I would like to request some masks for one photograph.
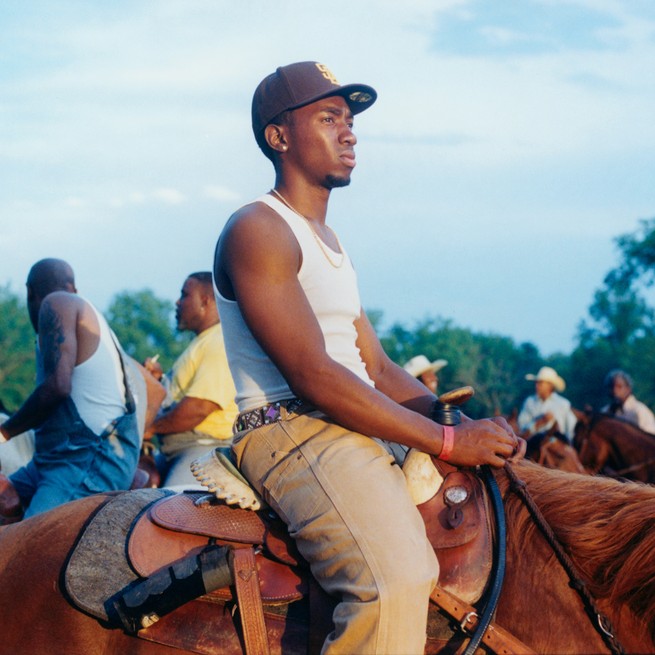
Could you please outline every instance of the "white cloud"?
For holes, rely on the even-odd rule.
[[[186,201],[186,197],[178,190],[171,188],[158,188],[152,194],[153,198],[165,203],[175,205],[180,204]]]

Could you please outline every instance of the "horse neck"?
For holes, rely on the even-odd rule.
[[[527,488],[560,542],[579,568],[581,576],[616,628],[619,635],[626,642],[632,638],[626,625],[640,625],[641,652],[651,652],[655,641],[655,560],[652,556],[655,546],[655,488],[628,482],[622,483],[603,477],[584,476],[548,469],[525,462],[516,466],[517,475],[526,482]],[[516,496],[505,492],[508,533],[508,542],[518,542],[522,561],[530,562],[533,554],[529,551],[543,543],[527,510]],[[645,651],[643,642],[648,631],[650,639]],[[549,571],[545,570],[540,575],[547,576]]]
[[[595,430],[599,436],[607,442],[610,447],[612,456],[617,466],[623,466],[638,463],[646,459],[655,458],[655,440],[652,436],[633,424],[618,418],[602,416],[592,428],[592,434]]]

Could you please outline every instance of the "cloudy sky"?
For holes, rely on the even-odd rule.
[[[364,81],[380,93],[375,107],[356,118],[358,164],[351,186],[332,194],[330,219],[358,268],[364,307],[383,311],[387,324],[398,320],[410,327],[427,317],[446,317],[459,326],[533,342],[545,354],[572,349],[575,333],[607,271],[617,263],[614,237],[636,230],[640,219],[655,217],[655,4],[650,0],[338,0],[323,4],[305,0],[112,0],[0,0],[0,283],[21,294],[30,264],[46,255],[65,258],[75,267],[80,292],[104,310],[115,292],[150,288],[160,297],[175,300],[186,273],[210,268],[215,240],[231,211],[271,188],[272,168],[257,149],[250,132],[249,109],[254,86],[276,66],[306,59],[326,63],[342,83]]]

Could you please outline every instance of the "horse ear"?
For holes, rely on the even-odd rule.
[[[587,410],[587,408],[583,411],[573,408],[572,407],[572,411],[578,421],[587,424],[589,423],[591,414]]]

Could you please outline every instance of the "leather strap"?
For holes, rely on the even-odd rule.
[[[469,634],[474,631],[479,619],[477,610],[472,606],[462,601],[437,585],[429,598],[450,616],[457,621],[464,632]],[[492,622],[488,626],[481,643],[499,655],[535,655],[534,651],[509,632]]]
[[[254,550],[251,546],[244,548],[233,548],[230,552],[230,563],[235,585],[244,638],[246,655],[270,655],[267,631],[264,618],[261,594]]]

